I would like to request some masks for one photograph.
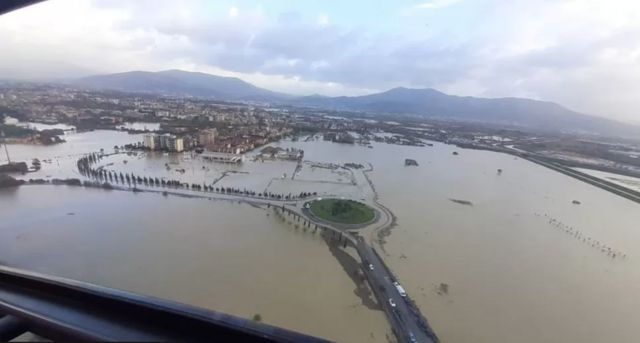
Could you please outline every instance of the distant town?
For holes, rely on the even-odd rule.
[[[465,122],[421,117],[415,115],[336,111],[318,108],[308,108],[257,102],[226,102],[195,98],[81,89],[61,85],[13,82],[0,83],[0,112],[5,118],[1,127],[7,143],[55,144],[62,142],[60,130],[35,131],[10,125],[12,120],[50,124],[70,124],[80,131],[103,129],[145,134],[144,140],[129,148],[175,152],[190,151],[240,155],[285,137],[296,139],[303,134],[321,134],[324,140],[347,144],[369,145],[372,141],[404,145],[427,146],[429,141],[437,141],[469,148],[491,150],[510,153],[529,153],[567,166],[589,168],[636,177],[640,176],[640,143],[636,141],[593,135],[572,133],[558,134],[537,131],[522,127],[501,126],[484,123]],[[127,125],[134,122],[144,124],[136,126]],[[157,129],[150,128],[159,125]]]

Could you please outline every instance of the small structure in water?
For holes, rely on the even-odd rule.
[[[502,169],[497,169],[497,173],[498,175],[502,174]]]
[[[573,204],[577,205],[581,204],[581,202],[577,200],[573,200],[572,203]]]
[[[451,154],[456,155],[458,155],[458,153],[459,152],[455,151]]]
[[[29,170],[28,166],[26,162],[9,162],[9,163],[1,165],[0,166],[0,173],[21,173],[23,174],[28,172]]]
[[[441,295],[446,294],[448,294],[449,290],[449,285],[446,283],[440,283],[437,293]]]
[[[416,161],[412,159],[405,159],[405,166],[418,166],[418,165],[417,161]]]
[[[473,206],[473,204],[472,202],[467,200],[459,199],[450,198],[449,200],[455,203],[461,204],[462,205]]]

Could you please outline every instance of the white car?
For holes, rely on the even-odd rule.
[[[399,293],[402,297],[406,297],[407,296],[406,292],[402,286],[401,286],[396,280],[393,284]]]
[[[373,271],[374,270],[374,266],[371,264],[369,264],[369,269]]]
[[[392,298],[389,298],[389,303],[391,306],[391,307],[395,308],[396,306],[396,304]]]

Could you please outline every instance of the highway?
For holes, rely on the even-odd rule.
[[[640,203],[640,192],[619,185],[584,173],[563,165],[545,160],[544,158],[528,156],[521,156],[528,160],[577,179],[628,199],[635,202]]]

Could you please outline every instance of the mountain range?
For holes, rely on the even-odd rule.
[[[108,89],[133,92],[188,96],[226,100],[277,101],[292,98],[288,94],[279,93],[260,88],[237,78],[216,76],[210,74],[177,70],[166,70],[157,72],[135,71],[121,73],[91,76],[78,79],[71,83],[84,87],[98,89]]]
[[[378,93],[362,96],[347,96],[331,97],[315,95],[298,97],[257,87],[238,78],[217,76],[208,74],[175,70],[156,72],[135,71],[122,73],[92,76],[74,80],[73,85],[89,88],[199,97],[219,100],[240,101],[258,101],[285,104],[303,107],[391,114],[408,114],[432,118],[449,119],[504,125],[526,127],[537,129],[596,133],[610,135],[640,135],[640,127],[630,125],[600,117],[578,113],[555,103],[521,98],[489,98],[467,97],[448,95],[433,89],[413,89],[401,87]]]

